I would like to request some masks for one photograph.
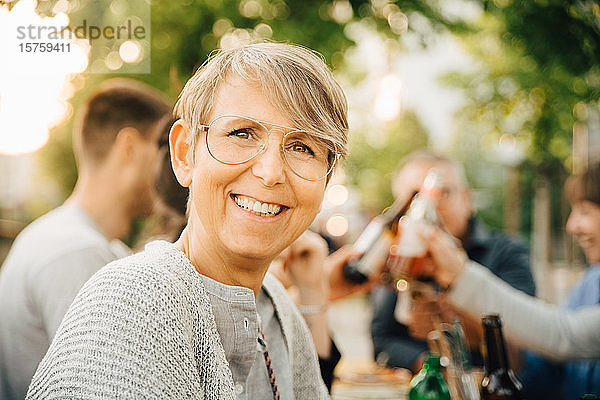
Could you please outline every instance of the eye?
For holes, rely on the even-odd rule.
[[[236,129],[232,131],[227,134],[228,137],[234,137],[242,139],[251,139],[254,134],[253,130],[250,128],[239,128],[241,129]]]
[[[290,143],[287,144],[286,149],[294,153],[302,153],[308,155],[314,156],[315,154],[314,152],[309,145],[298,140],[295,140]]]

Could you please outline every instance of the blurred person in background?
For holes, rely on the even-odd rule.
[[[411,194],[419,190],[430,168],[436,168],[441,176],[442,186],[441,195],[437,208],[438,217],[445,230],[461,242],[469,258],[487,267],[491,272],[517,289],[531,295],[535,293],[535,284],[530,270],[528,249],[520,241],[502,234],[490,231],[473,215],[473,200],[462,166],[449,158],[427,151],[419,150],[407,156],[401,163],[393,179],[392,187],[395,197],[408,199]],[[483,362],[479,350],[482,334],[479,321],[454,310],[442,299],[414,299],[408,321],[400,322],[396,319],[394,313],[397,303],[397,291],[390,286],[376,286],[372,293],[372,301],[374,312],[371,328],[376,360],[390,367],[402,367],[417,372],[420,368],[428,347],[426,340],[427,333],[437,328],[434,321],[451,322],[456,315],[463,323],[474,363],[480,366]]]
[[[172,242],[178,239],[187,222],[186,215],[189,189],[180,185],[171,166],[171,154],[169,148],[169,131],[177,119],[169,115],[157,123],[156,128],[159,133],[159,146],[156,167],[156,180],[154,184],[154,210],[151,216],[147,218],[134,248],[142,250],[149,241],[162,239]]]
[[[23,399],[35,370],[48,348],[66,311],[83,284],[98,270],[107,263],[130,254],[127,246],[119,240],[125,238],[130,232],[133,219],[150,213],[153,201],[151,195],[154,176],[147,172],[153,170],[157,154],[158,137],[153,125],[170,111],[170,106],[157,91],[139,82],[120,79],[105,82],[87,101],[74,132],[74,151],[78,167],[78,179],[73,192],[63,205],[34,221],[17,236],[0,272],[0,399]]]
[[[170,130],[171,163],[180,185],[190,188],[186,225],[176,243],[153,241],[142,252],[106,265],[84,285],[69,309],[47,353],[37,369],[28,393],[28,399],[49,399],[70,396],[89,399],[124,398],[166,399],[194,398],[211,399],[328,399],[327,390],[320,376],[317,357],[308,328],[280,282],[267,271],[272,261],[307,229],[320,209],[328,179],[337,159],[346,155],[348,143],[347,104],[343,91],[321,58],[307,48],[283,43],[257,43],[217,52],[186,83],[176,107],[177,121]]]
[[[376,282],[375,278],[363,284],[357,285],[346,280],[343,274],[343,267],[353,258],[360,255],[351,245],[345,245],[330,255],[326,240],[316,233],[308,230],[286,249],[279,256],[271,265],[269,272],[276,276],[282,283],[297,306],[308,326],[318,355],[321,375],[326,385],[330,391],[334,376],[334,370],[340,360],[341,355],[330,335],[327,318],[328,306],[333,302],[350,295],[367,292]]]
[[[533,372],[524,382],[528,397],[549,399],[556,398],[575,399],[583,393],[600,394],[600,183],[600,164],[595,164],[584,173],[570,177],[565,187],[565,191],[571,203],[572,209],[565,228],[577,238],[590,266],[573,289],[565,306],[561,307],[549,304],[511,288],[480,265],[466,259],[463,249],[457,249],[454,243],[441,230],[433,229],[425,234],[434,268],[432,274],[441,286],[448,289],[447,300],[454,306],[474,317],[486,313],[497,313],[501,315],[506,337],[521,346],[528,348],[542,356],[558,361],[572,360],[561,365],[543,366],[540,361],[525,367],[540,368],[540,373],[548,373],[536,381],[531,380],[537,372]]]
[[[571,205],[572,210],[566,224],[566,230],[577,239],[590,265],[573,289],[563,307],[568,310],[575,310],[587,306],[597,305],[600,301],[600,164],[597,164],[581,175],[570,176],[565,185],[565,193]],[[584,393],[600,394],[600,360],[589,360],[573,361],[566,363],[558,363],[533,353],[527,353],[521,377],[528,399],[574,399]]]

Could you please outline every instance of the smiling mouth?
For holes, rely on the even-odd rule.
[[[241,208],[253,214],[260,216],[267,217],[271,217],[275,216],[279,214],[288,207],[278,204],[261,202],[255,199],[240,195],[230,194],[235,203]]]

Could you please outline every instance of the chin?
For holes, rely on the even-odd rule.
[[[239,243],[231,243],[227,246],[232,253],[242,257],[257,260],[268,260],[270,261],[276,257],[286,246],[275,246],[264,240],[253,239],[255,240],[246,241],[247,245],[239,245]]]

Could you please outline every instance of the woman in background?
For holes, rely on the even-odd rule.
[[[592,166],[584,173],[570,177],[565,186],[565,192],[571,204],[572,210],[566,225],[567,231],[576,237],[590,265],[571,293],[565,308],[560,308],[524,294],[509,287],[476,263],[467,262],[463,252],[457,249],[442,231],[433,230],[425,235],[429,242],[431,257],[435,266],[433,273],[440,284],[448,289],[448,299],[455,306],[474,316],[492,312],[501,314],[507,337],[512,341],[541,355],[559,361],[571,361],[560,366],[561,371],[543,366],[547,372],[552,369],[553,378],[545,376],[545,386],[549,387],[548,380],[560,383],[562,388],[543,394],[531,392],[531,396],[548,398],[564,391],[564,398],[575,398],[583,393],[600,394],[600,194],[600,163]],[[542,365],[535,361],[530,367],[542,370]],[[529,386],[533,389],[535,377],[527,376],[533,383]]]

